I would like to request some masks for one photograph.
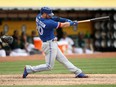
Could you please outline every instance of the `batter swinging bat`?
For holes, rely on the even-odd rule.
[[[78,23],[83,23],[88,22],[101,21],[106,20],[110,20],[110,17],[109,16],[105,16],[103,17],[99,17],[90,19],[78,21]]]

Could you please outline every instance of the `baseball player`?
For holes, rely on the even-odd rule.
[[[36,19],[37,29],[41,39],[43,41],[42,50],[43,50],[45,54],[45,58],[46,64],[37,65],[37,66],[26,65],[24,69],[23,78],[26,78],[28,74],[38,72],[52,70],[54,66],[54,63],[55,59],[66,67],[70,72],[74,73],[76,78],[85,78],[89,77],[85,75],[82,71],[82,70],[75,66],[69,61],[68,60],[60,50],[58,47],[57,42],[54,35],[54,29],[72,26],[77,26],[77,22],[69,20],[69,19],[52,16],[54,15],[52,11],[49,7],[42,7],[39,14],[37,15]]]

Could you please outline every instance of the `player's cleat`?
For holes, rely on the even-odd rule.
[[[83,73],[81,73],[74,78],[88,78],[88,76]]]
[[[22,78],[26,78],[28,74],[25,66],[24,71]]]

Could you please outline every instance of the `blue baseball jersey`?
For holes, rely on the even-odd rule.
[[[41,17],[41,14],[38,14],[36,18],[36,23],[38,32],[42,41],[45,42],[49,40],[51,40],[55,38],[54,31],[55,28],[56,30],[59,26],[59,22],[57,22],[51,19],[45,19]]]

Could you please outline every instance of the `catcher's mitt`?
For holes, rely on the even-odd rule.
[[[13,37],[11,36],[7,36],[5,35],[1,37],[2,42],[10,44],[12,44],[13,40]]]

